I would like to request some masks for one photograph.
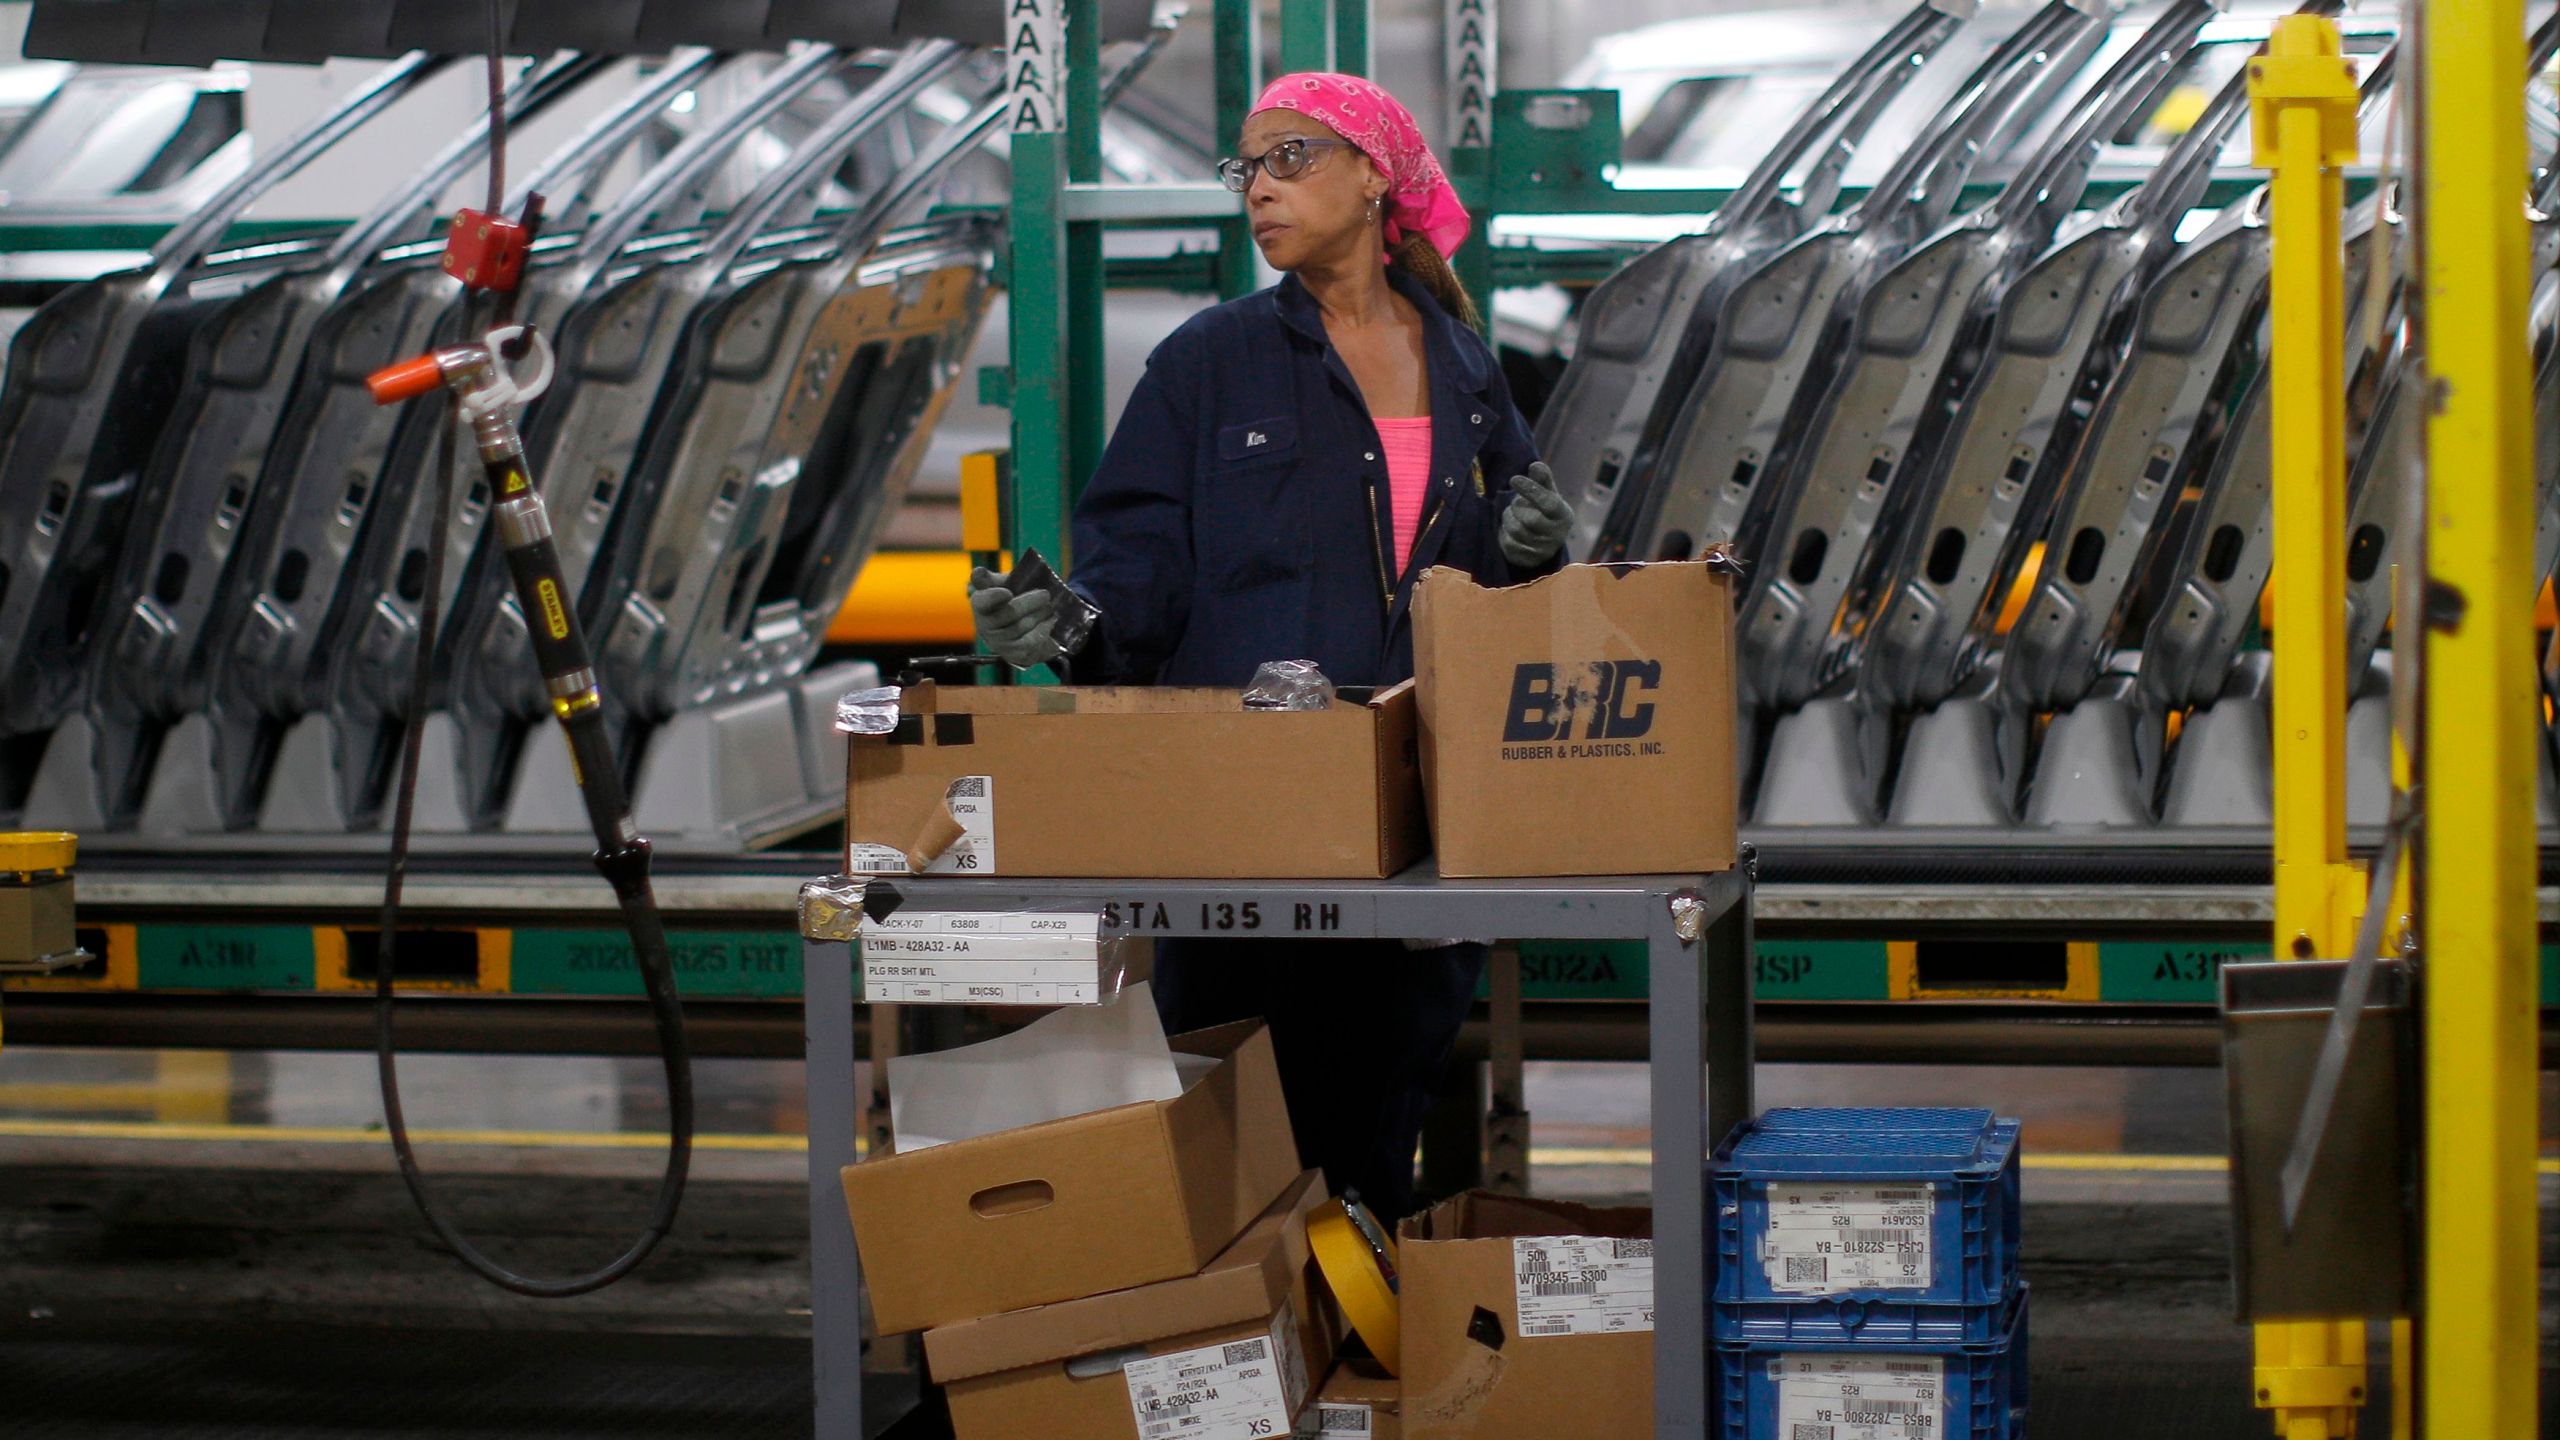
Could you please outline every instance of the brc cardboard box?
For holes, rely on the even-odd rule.
[[[849,737],[848,872],[1119,878],[1381,878],[1401,872],[1426,850],[1412,684],[1373,693],[1351,690],[1329,710],[1300,712],[1246,711],[1239,690],[1126,687],[908,687],[894,733]]]
[[[1296,1440],[1400,1440],[1401,1383],[1370,1358],[1346,1358],[1339,1361],[1318,1393],[1316,1403],[1300,1420]]]
[[[957,1440],[1169,1440],[1278,1440],[1289,1435],[1332,1360],[1335,1331],[1313,1281],[1305,1218],[1326,1199],[1322,1176],[1309,1170],[1200,1273],[1179,1279],[934,1329],[924,1338],[928,1370],[945,1388]]]
[[[1113,1108],[857,1163],[841,1171],[846,1201],[879,1334],[899,1334],[1194,1274],[1229,1245],[1299,1174],[1298,1157],[1267,1032],[1259,1022],[1245,1022],[1172,1038],[1175,1052],[1216,1057],[1222,1062],[1175,1099]]]
[[[1415,602],[1416,665],[1424,774],[1440,871],[1454,877],[1703,873],[1731,867],[1737,854],[1732,602],[1728,575],[1703,561],[1575,567],[1524,585],[1488,590],[1460,571],[1437,566],[1423,576]]]
[[[1653,1272],[1650,1209],[1605,1209],[1473,1192],[1443,1203],[1400,1226],[1401,1433],[1406,1440],[1649,1440],[1653,1429]]]

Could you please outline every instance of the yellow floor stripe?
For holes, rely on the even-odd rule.
[[[2226,1157],[2210,1155],[2154,1155],[2093,1153],[2041,1155],[2030,1153],[2020,1157],[2023,1168],[2030,1170],[2091,1171],[2205,1172],[2220,1173],[2228,1170]]]
[[[379,1144],[387,1141],[387,1132],[373,1127],[296,1127],[225,1124],[168,1124],[145,1122],[103,1122],[0,1120],[0,1137],[32,1138],[340,1144],[345,1143]],[[664,1149],[668,1140],[664,1133],[630,1132],[547,1132],[504,1130],[412,1128],[410,1137],[419,1144],[532,1148]],[[805,1138],[785,1135],[696,1134],[695,1148],[710,1151],[805,1153]]]
[[[0,1119],[0,1138],[78,1139],[329,1144],[381,1144],[387,1136],[380,1128]],[[668,1141],[664,1133],[423,1128],[410,1131],[414,1142],[429,1145],[471,1145],[517,1148],[662,1149]],[[2222,1156],[2077,1153],[2030,1154],[2021,1162],[2028,1170],[2074,1172],[2223,1173],[2228,1167]],[[1549,1167],[1650,1167],[1651,1151],[1641,1147],[1558,1147],[1532,1147],[1531,1164]],[[695,1148],[707,1151],[766,1153],[805,1153],[806,1139],[791,1135],[697,1134]],[[2560,1158],[2542,1158],[2537,1166],[2543,1175],[2560,1175]]]

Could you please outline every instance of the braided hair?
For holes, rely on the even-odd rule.
[[[1469,328],[1481,331],[1483,326],[1481,313],[1446,258],[1420,232],[1408,232],[1390,255],[1389,264],[1413,277],[1449,313]]]

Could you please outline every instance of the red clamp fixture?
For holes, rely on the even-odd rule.
[[[466,207],[458,213],[449,230],[441,263],[443,271],[470,288],[511,296],[519,287],[542,219],[543,197],[538,193],[528,197],[523,218],[518,221],[490,211]]]

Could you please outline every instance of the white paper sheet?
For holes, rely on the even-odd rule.
[[[1167,1100],[1183,1094],[1187,1081],[1169,1045],[1148,986],[1144,982],[1126,988],[1115,1003],[1058,1010],[1011,1034],[957,1049],[891,1059],[887,1071],[896,1148],[903,1153],[1126,1104]]]

